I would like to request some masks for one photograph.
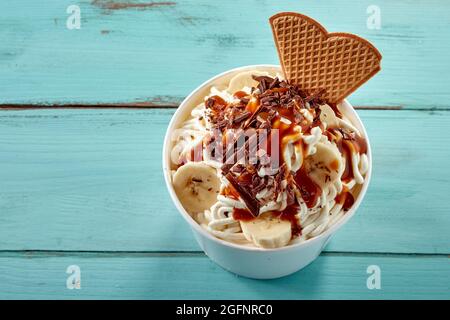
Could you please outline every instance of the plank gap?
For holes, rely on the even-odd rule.
[[[135,109],[139,110],[144,109],[177,109],[180,103],[143,102],[138,102],[136,103],[116,103],[94,104],[16,104],[0,104],[0,111],[5,111],[43,109],[43,110],[52,109]],[[424,111],[428,112],[439,111],[450,111],[450,107],[430,107],[416,108],[406,107],[402,105],[385,106],[359,105],[355,105],[354,108],[358,110],[380,110],[397,111],[401,110],[414,111]]]
[[[0,110],[18,110],[41,109],[117,109],[115,108],[124,109],[175,109],[180,105],[177,103],[166,103],[144,102],[138,103],[110,103],[100,104],[0,104]]]
[[[113,108],[130,109],[176,109],[180,105],[177,103],[168,103],[146,102],[141,102],[137,103],[128,103],[84,104],[0,104],[0,110],[18,110],[41,109],[109,109]],[[449,108],[437,108],[433,107],[427,108],[408,108],[400,105],[394,106],[363,106],[357,105],[353,108],[360,110],[408,110],[431,111],[446,111],[450,110]]]
[[[11,257],[36,258],[58,257],[75,256],[81,256],[88,257],[92,256],[99,257],[150,257],[207,257],[203,251],[96,251],[74,250],[0,250],[0,258]],[[413,253],[391,252],[356,252],[334,251],[321,252],[321,256],[325,256],[360,257],[389,257],[430,258],[450,258],[450,253]]]

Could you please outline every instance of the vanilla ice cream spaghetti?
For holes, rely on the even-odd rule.
[[[172,178],[175,189],[182,204],[195,220],[211,234],[221,239],[241,244],[269,248],[278,247],[305,241],[322,233],[337,223],[351,206],[359,185],[363,184],[369,165],[364,138],[351,122],[334,106],[329,105],[315,97],[298,96],[296,89],[284,82],[279,74],[271,79],[266,72],[245,72],[235,76],[223,90],[213,86],[202,103],[195,107],[173,136],[172,161],[174,168]],[[278,129],[281,133],[280,146],[281,167],[276,168],[260,165],[246,166],[245,161],[228,168],[206,151],[205,144],[211,143],[211,132],[218,128],[224,132],[240,127],[268,127],[273,131]]]

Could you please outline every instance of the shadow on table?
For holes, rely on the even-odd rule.
[[[238,278],[242,285],[240,286],[242,290],[239,295],[249,299],[287,299],[291,298],[300,299],[312,299],[319,295],[321,290],[321,282],[325,274],[327,261],[326,257],[318,257],[316,260],[303,269],[289,276],[270,280],[258,280],[239,277]]]

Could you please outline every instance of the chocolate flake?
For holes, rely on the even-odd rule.
[[[259,215],[260,205],[259,201],[255,198],[252,195],[247,188],[244,187],[236,178],[232,173],[229,173],[225,176],[230,183],[235,189],[239,194],[246,205],[248,209],[252,214],[255,218]]]
[[[233,119],[233,123],[236,124],[241,122],[245,120],[249,117],[251,116],[251,112],[247,111],[244,111],[244,112],[237,116]]]
[[[289,119],[308,131],[313,127],[321,125],[320,118],[320,106],[323,102],[321,97],[326,90],[320,89],[312,94],[308,94],[297,86],[286,81],[266,76],[252,76],[258,83],[257,87],[252,87],[249,95],[237,95],[233,102],[228,103],[218,96],[212,96],[205,101],[207,119],[213,128],[219,129],[223,134],[229,129],[264,129],[270,132],[274,118],[287,112],[293,115],[293,119]],[[243,146],[238,148],[238,143],[243,136],[234,136],[230,147],[218,156],[223,159],[222,173],[240,196],[253,216],[258,217],[261,203],[255,196],[265,188],[273,188],[275,199],[282,192],[286,192],[288,206],[295,205],[296,199],[294,189],[299,188],[303,197],[309,190],[300,188],[293,177],[296,173],[287,171],[286,163],[280,166],[278,172],[273,175],[261,177],[257,173],[262,166],[260,162],[249,164],[249,156],[256,153],[261,143],[252,143],[256,139],[267,138],[268,135],[254,135],[248,136]],[[305,128],[305,119],[301,112],[302,109],[313,109],[315,113],[313,123]],[[256,99],[256,110],[250,112],[248,105],[252,99]],[[344,139],[355,139],[350,132],[340,131]],[[206,144],[222,143],[212,139]],[[287,181],[287,185],[283,188],[283,181]]]

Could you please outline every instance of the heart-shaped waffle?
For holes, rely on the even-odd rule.
[[[367,41],[355,35],[346,33],[328,33],[324,27],[314,20],[301,14],[290,12],[283,12],[270,17],[270,21],[283,70],[287,79],[292,83],[297,85],[311,95],[321,89],[327,90],[321,97],[326,101],[332,103],[338,103],[350,94],[380,70],[381,55],[377,49]]]

